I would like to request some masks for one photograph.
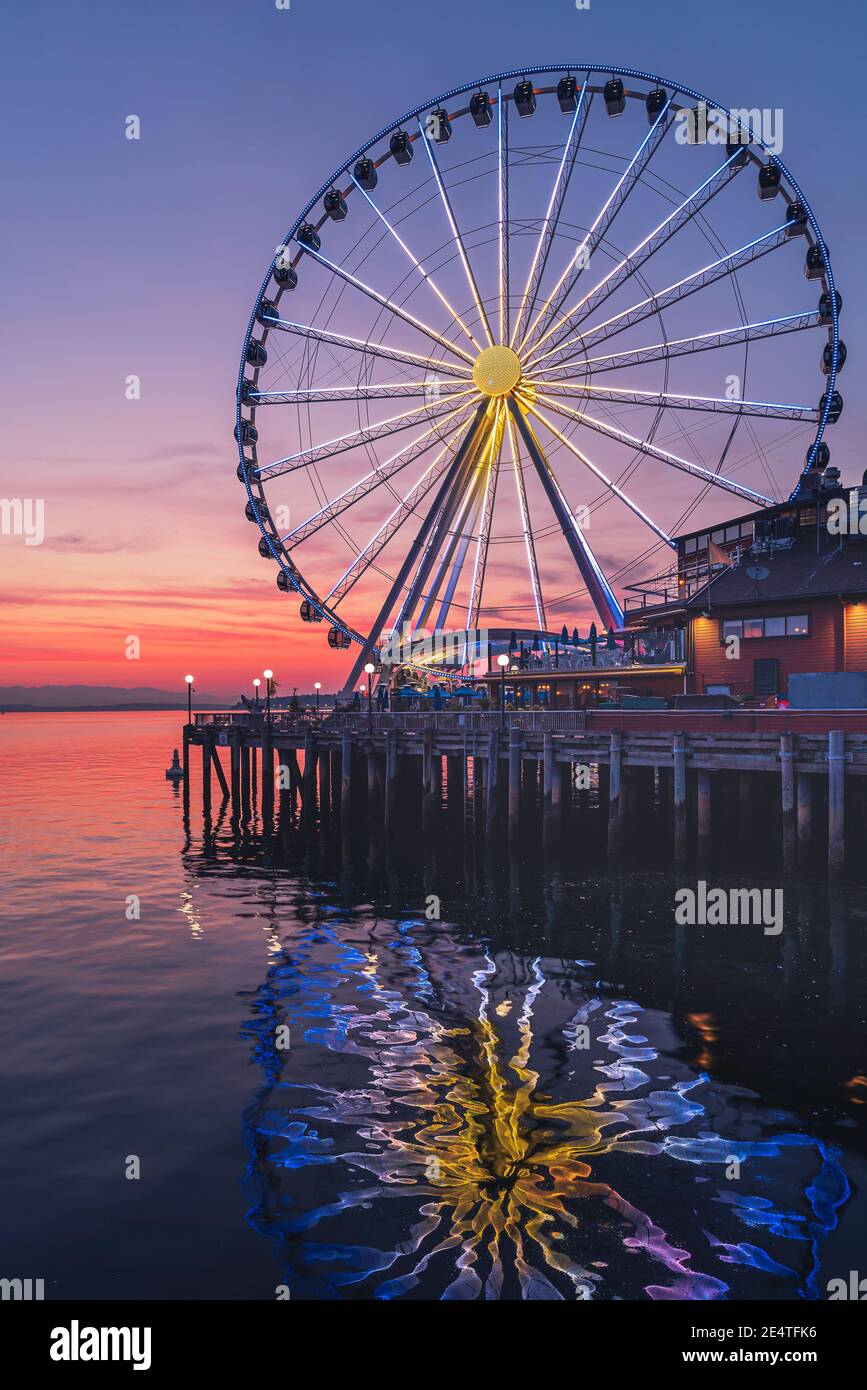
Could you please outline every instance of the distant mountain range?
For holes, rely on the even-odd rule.
[[[180,709],[186,708],[186,691],[168,691],[150,687],[123,688],[110,686],[66,685],[17,686],[0,686],[0,711],[9,712],[93,710]],[[193,696],[193,709],[232,708],[235,702],[216,695],[196,691]]]

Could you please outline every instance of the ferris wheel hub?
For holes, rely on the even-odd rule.
[[[522,372],[520,359],[512,349],[504,345],[494,345],[481,352],[473,367],[473,379],[476,387],[482,394],[492,397],[504,396],[510,393],[520,381]]]

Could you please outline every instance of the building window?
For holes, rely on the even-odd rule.
[[[720,625],[720,643],[724,643],[731,635],[750,640],[808,636],[810,631],[809,614],[750,617],[741,619],[724,619]]]
[[[705,689],[705,693],[709,695],[718,695],[731,696],[731,688],[729,685],[715,684],[708,684]]]

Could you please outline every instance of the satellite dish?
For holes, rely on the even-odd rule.
[[[746,572],[747,576],[751,579],[758,582],[767,579],[769,575],[769,570],[765,567],[756,565],[747,567]]]

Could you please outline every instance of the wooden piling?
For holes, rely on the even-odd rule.
[[[202,796],[203,812],[206,818],[210,818],[212,799],[212,781],[211,777],[212,765],[211,739],[204,735],[201,749],[202,763]]]
[[[385,823],[386,833],[394,832],[397,826],[398,759],[397,748],[397,734],[395,729],[389,729],[386,736],[386,766],[385,789]]]
[[[240,734],[236,731],[233,735],[230,746],[231,797],[232,803],[232,817],[238,817],[240,809]]]
[[[212,739],[210,745],[211,760],[213,768],[217,775],[224,801],[229,799],[230,795],[230,788],[219,758],[218,751]]]
[[[349,730],[344,730],[341,742],[341,828],[344,840],[348,842],[348,838],[351,832],[351,780],[352,758],[352,737]]]
[[[676,732],[673,736],[673,748],[672,752],[673,766],[674,839],[674,856],[676,862],[681,863],[687,859],[687,812],[686,741],[684,732]]]
[[[488,743],[488,755],[486,834],[489,840],[493,839],[496,831],[497,809],[497,792],[499,777],[499,731],[495,729],[490,732]]]
[[[608,830],[608,851],[611,856],[615,855],[620,848],[622,840],[624,801],[622,753],[622,734],[618,731],[613,731],[610,736],[609,765]]]
[[[828,875],[831,882],[839,881],[843,874],[845,857],[845,733],[839,730],[829,732],[828,755]]]
[[[508,795],[508,829],[510,843],[516,843],[520,834],[520,794],[522,735],[520,729],[512,726],[509,731],[509,751],[508,764],[509,768]]]
[[[559,783],[556,773],[553,736],[547,729],[543,735],[543,752],[542,759],[543,781],[542,808],[543,834],[543,842],[550,847],[553,842],[555,825],[555,787],[559,789]]]
[[[795,779],[793,737],[791,733],[781,734],[780,745],[782,834],[783,867],[785,872],[793,872],[796,866]]]
[[[262,737],[262,818],[266,827],[270,827],[274,816],[275,785],[274,764],[274,751],[272,731],[269,725],[265,727]]]
[[[302,830],[307,834],[312,834],[316,818],[316,785],[317,751],[315,735],[313,731],[308,729],[304,737],[304,764],[302,784],[302,810],[301,814]]]
[[[797,830],[798,852],[800,862],[803,868],[808,861],[812,837],[812,799],[813,785],[811,773],[799,772],[797,776]]]
[[[711,775],[709,769],[698,769],[697,774],[696,801],[697,807],[697,832],[699,856],[704,862],[710,858],[712,838],[712,818]]]

